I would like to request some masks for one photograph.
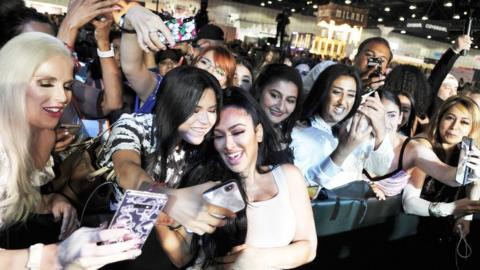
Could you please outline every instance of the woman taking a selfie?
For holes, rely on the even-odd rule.
[[[238,213],[237,218],[228,221],[226,226],[219,228],[213,235],[205,235],[201,238],[202,246],[198,247],[198,237],[194,236],[193,250],[201,250],[197,257],[196,266],[229,269],[287,269],[294,268],[312,261],[315,256],[317,241],[312,211],[302,175],[297,168],[289,164],[281,164],[275,161],[275,155],[278,144],[275,132],[258,103],[247,93],[237,88],[229,88],[226,93],[219,121],[214,128],[214,139],[208,143],[210,154],[184,177],[184,181],[189,185],[209,179],[224,180],[234,178],[246,201],[246,209]]]
[[[0,171],[0,230],[6,230],[12,225],[25,222],[32,215],[38,213],[51,213],[58,218],[62,218],[62,225],[59,239],[64,239],[70,235],[76,227],[76,213],[66,199],[57,194],[41,195],[39,187],[54,178],[50,155],[55,143],[55,128],[63,110],[71,99],[70,86],[73,79],[73,63],[68,50],[63,43],[50,35],[34,32],[19,35],[8,42],[0,51],[0,102],[2,102],[0,117]],[[21,269],[25,267],[39,269],[62,269],[75,265],[80,268],[96,269],[107,263],[136,257],[141,253],[136,247],[138,241],[134,239],[118,244],[110,244],[99,247],[96,242],[133,238],[124,230],[103,230],[90,228],[78,230],[67,239],[59,244],[34,244],[28,249],[0,250],[0,264],[7,269]]]
[[[202,144],[205,138],[209,136],[211,130],[217,120],[217,112],[221,106],[222,92],[217,80],[208,72],[192,66],[182,66],[169,71],[163,79],[156,97],[156,106],[153,114],[124,114],[115,125],[106,146],[105,155],[101,157],[101,163],[114,168],[116,174],[117,194],[117,201],[121,198],[124,189],[139,189],[169,194],[175,200],[169,200],[163,212],[180,224],[197,234],[210,233],[214,231],[216,227],[224,225],[225,220],[218,217],[233,216],[231,211],[208,204],[200,197],[203,191],[215,184],[210,182],[200,185],[183,189],[177,189],[186,166],[203,155]],[[157,230],[159,239],[171,261],[176,261],[175,249],[170,243],[167,224],[158,223]],[[167,262],[165,267],[171,263]]]
[[[404,191],[403,198],[403,209],[408,213],[423,216],[418,227],[418,236],[421,244],[425,245],[425,250],[433,250],[432,254],[428,254],[433,260],[429,261],[440,267],[447,268],[455,267],[453,257],[455,253],[453,231],[464,236],[469,232],[470,221],[466,218],[455,219],[455,217],[480,212],[479,192],[478,181],[474,181],[471,185],[463,186],[459,183],[454,187],[450,184],[428,175],[418,167],[411,172],[411,178]],[[459,162],[459,144],[464,136],[472,138],[475,149],[480,142],[480,112],[474,101],[467,97],[459,96],[454,96],[444,102],[429,127],[426,139],[422,141],[435,152],[442,161],[452,166],[456,166]],[[478,179],[478,164],[468,161],[467,165],[473,168],[471,177]]]
[[[370,175],[366,170],[364,174],[372,181],[371,186],[380,199],[385,199],[386,196],[394,196],[400,194],[409,181],[411,172],[414,167],[421,169],[435,178],[450,186],[457,186],[455,179],[457,171],[456,165],[450,166],[441,161],[432,148],[421,143],[423,139],[417,138],[410,138],[404,135],[399,131],[402,121],[401,102],[398,96],[387,90],[381,90],[380,94],[386,113],[386,134],[392,143],[395,155],[394,159],[391,164],[388,174],[381,176]],[[480,152],[476,147],[466,159],[472,164],[480,164]],[[480,166],[475,166],[474,169],[480,170]]]

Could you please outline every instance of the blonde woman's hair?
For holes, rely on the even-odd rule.
[[[39,66],[53,57],[61,56],[70,57],[70,53],[64,44],[53,36],[37,32],[30,32],[19,35],[7,42],[0,51],[0,150],[6,154],[6,164],[0,165],[0,174],[7,179],[5,190],[0,190],[0,207],[3,211],[3,215],[0,220],[7,226],[19,221],[23,221],[35,210],[41,199],[39,191],[32,183],[37,183],[38,173],[35,167],[31,153],[31,132],[26,113],[26,93],[33,76]]]
[[[469,135],[473,140],[476,146],[480,146],[480,111],[474,100],[469,97],[465,96],[452,96],[445,101],[439,109],[429,127],[428,134],[428,140],[435,146],[439,146],[442,142],[438,129],[441,121],[443,117],[451,108],[455,107],[464,112],[468,113],[472,117],[471,130]]]

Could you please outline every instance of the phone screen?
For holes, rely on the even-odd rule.
[[[245,207],[245,203],[237,184],[234,180],[229,180],[208,190],[203,193],[203,198],[211,204],[225,208],[226,208],[234,212],[242,211]]]
[[[164,22],[169,29],[172,34],[174,38],[175,42],[179,43],[194,40],[197,36],[196,25],[194,17],[186,17],[184,18],[171,18],[164,21]],[[167,43],[166,39],[163,34],[159,33],[159,37],[162,43]]]
[[[166,204],[168,199],[167,195],[158,193],[133,190],[127,190],[110,224],[109,228],[120,228],[127,229],[138,236],[141,241],[141,248],[149,235],[160,212]]]

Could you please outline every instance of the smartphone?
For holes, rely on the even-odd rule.
[[[82,125],[73,123],[72,124],[62,123],[61,125],[60,123],[60,128],[62,128],[67,129],[70,134],[77,134],[80,130]]]
[[[160,212],[166,204],[168,199],[167,195],[163,194],[143,191],[131,190],[126,190],[123,198],[110,224],[109,228],[120,228],[127,229],[134,234],[141,240],[140,249],[141,249],[151,231]]]
[[[370,72],[369,78],[376,77],[382,75],[381,66],[383,62],[382,59],[375,57],[369,57],[367,61],[367,67],[372,68],[370,67],[375,67],[375,69],[371,74]]]
[[[230,210],[236,212],[240,211],[244,209],[246,205],[238,186],[234,179],[230,179],[205,191],[202,196],[205,200],[211,204],[225,208]]]
[[[197,38],[196,23],[194,17],[176,18],[170,17],[172,18],[164,19],[164,22],[172,34],[174,38],[175,42],[179,43],[193,40]],[[161,43],[168,44],[167,40],[161,32],[158,33]]]
[[[365,98],[369,96],[373,96],[374,94],[377,90],[372,88],[373,87],[366,87],[363,92],[362,97],[362,103],[364,102]]]
[[[456,175],[456,179],[455,179],[457,183],[464,185],[468,183],[468,178],[471,172],[471,168],[467,167],[467,156],[473,145],[473,141],[472,138],[466,137],[467,136],[463,137],[461,142],[459,146],[460,148],[459,160],[458,162]]]

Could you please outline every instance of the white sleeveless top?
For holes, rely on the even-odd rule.
[[[264,201],[248,203],[246,212],[247,216],[248,228],[245,243],[256,248],[266,248],[281,247],[289,245],[292,241],[295,233],[296,225],[296,219],[291,205],[289,191],[284,175],[280,166],[272,170],[274,179],[276,183],[278,192],[273,198]]]

